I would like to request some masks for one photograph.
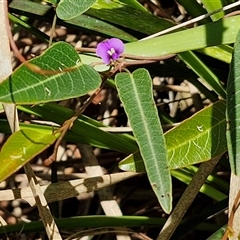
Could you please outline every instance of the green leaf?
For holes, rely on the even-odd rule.
[[[81,114],[78,119],[74,123],[68,134],[72,136],[70,141],[79,142],[93,145],[93,146],[110,149],[128,154],[138,150],[138,147],[136,143],[134,138],[130,135],[126,134],[115,134],[104,131],[99,127],[106,127],[106,126],[95,120],[89,118]],[[57,123],[61,125],[68,119],[74,115],[74,111],[56,104],[57,103],[48,103],[41,106],[21,106],[17,107],[22,111],[30,113],[28,114],[33,114],[45,120],[48,120]]]
[[[4,109],[2,104],[0,102],[0,113],[4,112]]]
[[[170,213],[172,206],[172,188],[170,171],[167,164],[167,155],[164,137],[156,107],[154,101],[152,91],[152,81],[147,69],[138,69],[131,74],[129,73],[120,73],[116,75],[115,79],[118,92],[131,125],[134,135],[139,146],[140,151],[143,158],[149,180],[154,191],[161,205],[165,212]]]
[[[72,46],[64,42],[60,42],[55,44],[44,52],[44,54],[29,61],[29,63],[33,64],[44,70],[57,71],[59,73],[51,74],[40,74],[32,71],[24,64],[15,70],[13,74],[0,85],[0,102],[6,103],[27,104],[34,104],[53,101],[57,101],[81,96],[86,94],[90,91],[97,89],[101,83],[101,78],[97,71],[96,71],[90,66],[81,63],[78,55]],[[61,69],[67,69],[69,68],[73,68],[66,72],[61,72]]]
[[[73,0],[60,0],[59,4],[57,5],[56,12],[58,17],[63,20],[69,20],[80,15],[89,9],[97,0],[83,0],[79,1]]]
[[[126,41],[133,41],[138,39],[129,34],[125,31],[114,25],[104,21],[100,20],[95,17],[91,17],[83,14],[70,20],[63,21],[60,23],[68,28],[73,28],[78,30],[85,29],[97,32],[97,33],[119,38]],[[20,13],[35,19],[42,18],[42,17],[47,18],[50,22],[52,18],[50,14],[52,7],[49,5],[44,5],[40,3],[23,0],[14,0],[9,4],[9,8],[11,12]],[[30,25],[30,24],[19,19],[14,15],[9,14],[10,20],[24,28],[31,33],[36,36],[43,41],[48,41],[49,37],[39,30]]]
[[[209,13],[221,8],[224,7],[223,2],[226,0],[216,0],[212,1],[206,0],[202,0],[202,2],[204,6]],[[224,12],[222,11],[223,12],[219,12],[210,16],[213,21],[216,21],[224,17]]]
[[[223,45],[219,46],[208,47],[200,49],[199,49],[196,51],[203,53],[208,56],[213,57],[221,61],[225,62],[229,64],[231,61],[232,55],[232,51],[233,51],[232,47],[231,47],[227,45]]]
[[[206,14],[206,11],[200,3],[196,1],[188,0],[178,0],[178,3],[182,5],[187,13],[193,17],[196,17],[201,15]],[[201,24],[209,22],[210,19],[204,19],[199,22],[198,21],[198,25],[200,23]]]
[[[70,20],[66,20],[66,21],[62,23],[67,27],[78,29],[78,30],[84,28],[88,30],[86,31],[94,31],[102,35],[105,35],[119,38],[125,41],[135,41],[138,39],[120,28],[106,22],[93,17],[89,16],[83,14],[75,18]]]
[[[205,240],[211,240],[222,239],[226,230],[227,230],[227,224],[225,224],[225,225],[221,227],[216,231],[209,237]]]
[[[52,8],[53,7],[47,4],[44,4],[31,1],[27,0],[14,0],[9,3],[9,10],[11,10],[11,8],[21,11],[28,12],[35,15],[41,14],[42,16],[46,14],[49,10],[50,12]],[[53,1],[52,4],[54,4]]]
[[[235,16],[212,23],[194,28],[177,32],[176,34],[171,33],[161,37],[163,39],[156,38],[152,40],[151,45],[149,41],[143,41],[135,42],[131,45],[127,44],[125,53],[149,57],[156,56],[161,56],[172,53],[178,53],[184,51],[199,49],[209,46],[214,46],[229,43],[233,43],[236,37],[238,27],[240,23],[240,16]],[[111,36],[117,37],[127,41],[133,41],[135,38],[120,29],[108,23],[113,23],[142,33],[151,34],[173,26],[173,23],[164,19],[161,19],[137,7],[134,8],[122,3],[118,1],[112,1],[108,3],[105,1],[100,1],[105,3],[105,5],[95,3],[91,9],[86,12],[87,16],[81,15],[74,19],[67,21],[72,27],[74,26],[88,29],[102,33]],[[43,5],[25,0],[13,0],[10,4],[10,10],[18,13],[20,12],[32,16],[33,13],[39,16],[46,16],[46,13],[50,11],[51,7],[47,5]],[[211,53],[212,57],[220,58],[218,56],[223,54],[221,49],[219,54],[216,47],[215,51]],[[65,21],[61,24],[66,25]],[[217,33],[219,36],[215,37]],[[217,56],[213,55],[215,52]],[[92,18],[87,17],[92,16]]]
[[[222,85],[221,84],[218,78],[209,67],[206,66],[196,55],[196,54],[191,51],[187,51],[189,52],[184,52],[180,54],[178,54],[178,57],[188,65],[198,76],[200,76],[203,81],[207,84],[220,96],[225,99],[226,97],[226,92]]]
[[[239,58],[240,52],[240,32],[239,30],[237,37],[234,47],[233,55],[230,67],[230,73],[228,78],[227,93],[227,112],[226,110],[227,118],[227,125],[228,123],[227,132],[227,138],[229,157],[232,172],[236,175],[240,177],[240,150],[239,146],[240,140],[240,133],[239,129],[240,123],[240,111],[239,107],[240,101],[240,93],[239,95],[240,87],[240,62]]]
[[[148,11],[147,10],[138,0],[117,0],[120,2],[126,4],[126,5],[131,7],[137,9],[144,11]],[[106,3],[106,0],[98,0],[98,2],[102,2],[105,1]]]
[[[123,53],[148,57],[153,57],[166,55],[174,53],[178,53],[190,50],[194,50],[217,45],[233,43],[234,42],[239,28],[240,22],[240,16],[234,16],[200,26],[193,28],[173,33],[168,34],[151,39],[148,40],[129,43],[125,45],[125,52]]]
[[[219,101],[200,111],[171,130],[165,133],[168,159],[168,165],[170,169],[182,168],[191,165],[206,161],[223,153],[227,150],[226,134],[226,120],[225,113],[226,105],[225,101]],[[145,171],[143,161],[139,153],[137,151],[119,163],[120,168],[125,171],[134,171],[141,172]]]
[[[44,2],[47,2],[51,4],[55,5],[61,0],[44,0]]]
[[[63,231],[79,231],[79,228],[86,228],[90,229],[95,228],[102,229],[107,227],[112,228],[116,228],[120,227],[125,226],[129,228],[134,227],[142,227],[142,226],[159,228],[162,227],[165,222],[165,218],[158,218],[142,216],[116,216],[94,215],[87,216],[82,216],[62,218],[56,218],[55,220],[59,228]],[[3,235],[9,234],[8,235],[21,232],[21,233],[36,232],[40,232],[45,231],[45,227],[42,221],[32,221],[30,222],[21,222],[16,224],[12,224],[4,226],[0,226],[0,234]]]
[[[12,134],[5,143],[2,148],[0,154],[0,162],[1,166],[0,171],[0,182],[8,177],[19,169],[34,157],[43,151],[51,145],[56,139],[55,135],[49,134],[44,134],[40,131],[28,130],[21,130]]]
[[[93,8],[99,9],[103,8],[112,9],[124,7],[124,6],[134,8],[143,11],[147,11],[145,7],[142,5],[136,0],[103,0],[97,0],[97,1],[93,6]]]
[[[200,192],[209,197],[217,201],[220,201],[227,198],[227,195],[220,190],[218,190],[215,183],[217,182],[213,181],[209,183],[207,179],[204,184],[202,186],[199,191]],[[196,173],[191,171],[191,167],[193,167],[194,166],[190,166],[183,169],[176,169],[171,171],[172,176],[182,182],[188,185],[189,185],[192,179]],[[208,178],[213,178],[212,174],[211,176],[210,174]],[[228,194],[228,191],[227,192]]]
[[[102,5],[93,5],[85,14],[90,16],[95,17],[108,22],[113,23],[119,26],[143,33],[148,34],[152,34],[156,32],[173,26],[173,22],[158,17],[150,13],[144,9],[135,8],[123,3],[116,1],[111,1],[111,3]]]

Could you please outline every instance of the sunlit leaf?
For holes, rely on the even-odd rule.
[[[233,43],[234,42],[239,28],[240,20],[240,16],[235,16],[220,20],[216,22],[210,23],[204,25],[189,29],[180,31],[179,32],[171,33],[151,39],[143,41],[134,42],[126,44],[125,53],[134,55],[138,55],[147,57],[160,56],[167,55],[173,53],[178,53],[190,50],[194,50],[217,45]]]
[[[224,8],[224,1],[220,0],[208,1],[210,0],[202,0],[202,3],[207,11],[209,12],[213,12],[214,11],[222,8],[223,6]],[[223,12],[219,12],[210,16],[213,21],[216,21],[224,17],[224,12],[222,11]]]
[[[100,75],[90,66],[81,63],[78,55],[72,46],[64,42],[60,42],[55,44],[44,52],[44,54],[29,61],[29,63],[33,64],[45,70],[54,72],[51,74],[37,73],[28,68],[24,63],[18,68],[14,72],[10,77],[0,84],[0,102],[6,103],[27,104],[35,104],[44,102],[57,101],[81,96],[86,94],[90,91],[97,89],[100,85],[101,81]],[[61,72],[61,70],[71,68],[66,72]]]
[[[164,137],[156,107],[153,99],[152,88],[152,81],[147,69],[138,69],[131,74],[129,73],[121,73],[117,74],[115,80],[120,99],[122,102],[132,128],[142,156],[144,160],[145,167],[148,175],[149,180],[154,191],[157,196],[159,201],[165,212],[170,213],[172,206],[172,188],[170,171],[167,164],[167,155]]]
[[[226,133],[226,122],[225,113],[226,105],[225,101],[219,101],[202,110],[183,122],[179,125],[167,132],[165,134],[168,158],[168,165],[170,169],[182,168],[191,165],[206,161],[223,153],[227,150]],[[119,163],[119,167],[123,170],[128,171],[134,171],[141,172],[145,171],[143,161],[139,153],[137,151]]]
[[[0,153],[0,162],[1,166],[0,171],[0,182],[4,180],[19,169],[34,157],[43,151],[51,145],[57,138],[52,134],[44,134],[39,131],[29,130],[25,130],[21,130],[14,133],[10,136],[3,146]]]
[[[2,104],[0,102],[0,113],[4,112],[4,109]]]
[[[188,0],[178,0],[178,3],[182,5],[187,13],[192,17],[197,17],[199,16],[207,13],[205,9],[203,8],[202,4],[196,1]],[[208,19],[204,19],[198,22],[199,26],[200,25],[211,21],[210,18],[206,18]]]
[[[215,56],[213,57],[219,60],[228,63],[232,62],[231,61],[232,55],[232,51],[233,51],[232,47],[231,47],[227,45],[223,45],[219,46],[207,47],[202,49],[198,49],[197,51],[205,54],[206,55],[211,56],[209,57]]]
[[[107,127],[99,122],[83,115],[80,115],[78,119],[74,123],[70,130],[66,135],[70,137],[69,141],[83,143],[102,148],[110,149],[128,154],[138,150],[138,147],[136,143],[134,138],[130,135],[126,134],[116,134],[110,133],[99,128],[102,127]],[[43,119],[57,123],[61,125],[69,118],[74,115],[74,111],[67,108],[59,105],[55,103],[48,103],[46,104],[42,104],[42,106],[19,106],[20,110],[39,117]],[[0,128],[1,131],[1,125]]]

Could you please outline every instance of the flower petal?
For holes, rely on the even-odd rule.
[[[111,59],[113,60],[117,60],[118,59],[120,54],[116,53],[114,53],[113,55],[112,53]]]
[[[113,48],[114,48],[115,52],[118,54],[118,58],[124,51],[124,45],[122,41],[120,39],[116,38],[112,38],[107,41],[109,45],[110,49]]]
[[[101,57],[103,61],[105,64],[109,64],[111,60],[117,60],[123,52],[124,50],[124,46],[123,42],[119,39],[115,38],[112,38],[108,40],[102,42],[97,45],[96,54],[100,57]]]
[[[102,42],[97,45],[97,47],[96,52],[97,56],[101,57],[103,61],[105,64],[109,64],[110,62],[111,57],[108,53],[109,45],[107,42],[107,41],[103,42]]]

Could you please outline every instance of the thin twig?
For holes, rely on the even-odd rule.
[[[176,54],[171,54],[163,56],[155,57],[145,57],[136,55],[126,54],[122,54],[120,57],[124,59],[141,60],[158,61],[165,60],[172,57],[176,56]],[[96,53],[96,49],[94,48],[90,48],[76,47],[75,50],[83,53]],[[131,63],[130,61],[129,63]]]
[[[57,16],[55,12],[54,16],[53,21],[51,28],[49,41],[48,46],[49,47],[52,45],[54,33],[56,25],[57,20]]]
[[[46,75],[51,75],[68,72],[74,71],[82,64],[80,63],[72,67],[69,67],[65,69],[57,70],[48,70],[42,69],[36,65],[31,63],[26,60],[19,50],[13,38],[10,26],[10,24],[8,24],[6,25],[6,29],[8,36],[10,45],[12,49],[12,50],[17,58],[21,63],[25,64],[25,66],[34,72],[39,74]],[[8,13],[8,11],[7,0],[5,0],[6,4],[5,5],[5,12]],[[9,23],[8,17],[7,16],[9,15],[6,15],[6,22]],[[53,23],[55,23],[54,21]]]
[[[82,114],[88,106],[92,103],[94,99],[101,91],[107,79],[107,76],[104,76],[104,78],[102,82],[102,84],[99,89],[96,90],[89,98],[84,104],[74,115],[74,116],[64,122],[63,126],[54,133],[55,134],[61,132],[61,134],[57,140],[54,146],[53,154],[48,158],[44,161],[44,163],[47,167],[48,166],[53,163],[52,162],[56,160],[57,152],[59,146],[62,140],[67,132],[73,125],[73,124],[80,114]]]

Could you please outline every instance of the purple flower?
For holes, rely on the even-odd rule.
[[[124,50],[124,46],[123,42],[119,39],[115,38],[111,38],[111,39],[104,41],[98,44],[97,47],[96,52],[97,56],[101,57],[104,63],[107,65],[109,64],[111,60],[115,60],[118,59],[123,52]]]

